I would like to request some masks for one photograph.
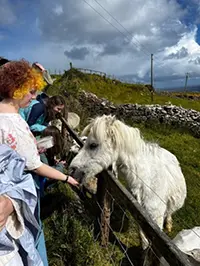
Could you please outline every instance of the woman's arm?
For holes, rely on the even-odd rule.
[[[42,165],[32,171],[34,172],[38,175],[47,177],[48,178],[57,180],[66,181],[70,184],[76,186],[79,184],[73,177],[69,176],[67,176],[61,172],[45,164],[42,164]]]
[[[4,133],[4,137],[7,141],[4,142],[12,148],[13,148],[18,152],[20,156],[26,159],[26,170],[30,171],[34,171],[37,174],[48,178],[65,181],[73,185],[78,185],[78,182],[76,180],[69,176],[69,177],[49,166],[42,163],[37,149],[36,142],[35,138],[34,137],[30,131],[27,124],[23,119],[24,118],[20,118],[20,120],[17,126],[12,128],[7,132]],[[11,139],[12,143],[10,141]]]

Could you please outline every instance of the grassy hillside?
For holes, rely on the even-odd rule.
[[[79,212],[73,195],[67,185],[60,184],[51,191],[53,200],[50,201],[56,204],[56,211],[45,219],[45,231],[47,242],[48,252],[51,266],[60,266],[65,265],[80,266],[84,265],[93,266],[108,266],[113,265],[112,259],[115,261],[115,265],[119,265],[119,262],[123,256],[123,254],[118,247],[114,247],[110,244],[109,249],[103,249],[99,246],[98,242],[93,240],[92,229],[93,219],[92,206],[89,210],[87,207],[83,213]],[[188,193],[185,206],[174,216],[174,228],[171,237],[184,228],[192,228],[193,226],[200,225],[200,210],[199,206],[200,190],[200,140],[179,129],[171,128],[165,125],[145,124],[134,124],[133,126],[139,127],[146,140],[159,143],[163,147],[175,154],[179,160],[187,183]],[[48,93],[52,95],[60,93],[61,95],[65,91],[70,94],[66,98],[70,111],[74,111],[80,114],[82,122],[86,123],[87,111],[81,107],[76,98],[77,93],[81,89],[92,92],[101,97],[107,98],[115,103],[130,103],[151,104],[150,94],[147,88],[143,85],[136,84],[132,85],[128,84],[124,84],[94,75],[84,74],[72,69],[59,78],[57,80],[53,86],[49,87]],[[154,97],[154,103],[163,104],[170,101],[171,103],[185,107],[195,109],[200,111],[200,105],[199,101],[185,98],[180,98],[175,95],[156,94]],[[137,231],[134,226],[132,229],[119,237],[126,242],[129,238],[131,245],[138,245]],[[112,258],[109,256],[112,250]],[[88,198],[89,205],[92,204]]]
[[[65,72],[63,76],[57,78],[57,80],[53,86],[49,88],[49,93],[55,94],[64,88],[72,89],[75,91],[78,89],[82,89],[86,91],[91,92],[95,94],[99,97],[106,98],[112,102],[117,104],[124,103],[152,104],[159,104],[163,105],[170,102],[175,105],[190,109],[194,109],[200,112],[200,101],[197,100],[200,94],[188,93],[155,93],[153,103],[151,100],[151,96],[150,92],[144,84],[131,84],[123,83],[119,81],[101,77],[101,76],[94,74],[84,74],[74,68]],[[191,96],[196,96],[197,99],[194,100]]]

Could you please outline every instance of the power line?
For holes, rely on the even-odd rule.
[[[143,49],[140,49],[144,51],[144,53],[148,55],[148,56],[153,53],[149,51],[144,45],[139,42],[137,38],[133,36],[133,34],[124,27],[110,12],[105,8],[96,0],[94,0],[107,14],[111,16],[111,18],[117,22],[131,37],[132,38],[134,38],[136,42],[140,45],[140,48],[143,47]],[[154,54],[154,61],[155,63],[155,58],[157,58],[156,54],[155,56]],[[134,44],[135,44],[132,40],[130,41]],[[159,63],[160,65],[160,62]]]
[[[109,12],[96,0],[94,0],[110,17],[116,22],[132,37],[137,41],[137,43],[133,42],[133,40],[112,23],[106,18],[90,4],[85,0],[82,0],[92,9],[108,23],[124,36],[125,36],[126,40],[127,39],[131,42],[138,48],[139,48],[147,55],[149,56],[150,54],[148,50],[146,49],[144,45],[143,45],[133,36],[132,35],[116,18]],[[154,63],[156,61],[157,63],[157,60],[154,59]],[[142,47],[144,47],[144,49],[142,49],[141,48]],[[159,61],[158,64],[161,64]],[[154,58],[156,57],[154,54]]]
[[[91,5],[85,0],[83,0],[89,7],[90,5],[91,10],[92,9],[100,16],[108,23],[113,27],[124,36],[125,36],[126,39],[130,40],[133,44],[137,46],[137,48],[141,48],[137,45],[139,44],[134,43],[130,38],[131,37],[126,37],[128,36],[113,24],[99,12]]]
[[[133,33],[129,33],[131,32],[127,30],[114,16],[105,8],[96,0],[94,0],[107,14],[111,16],[112,19],[118,23],[118,25],[120,25],[130,36],[136,40],[136,42],[141,46],[139,47],[144,47],[144,49],[141,49],[146,53],[147,51],[148,55],[151,54],[151,52],[147,50],[145,46],[140,43],[132,34]]]
[[[128,36],[117,27],[106,18],[90,4],[85,0],[82,0],[92,9],[108,23],[124,36],[125,36],[126,40],[127,39],[135,45],[136,47],[142,49],[145,54],[149,56],[151,53],[147,50],[145,46],[138,41],[121,23],[105,8],[96,0],[94,0],[111,18],[127,32],[131,37]],[[158,62],[158,64],[160,64],[162,63],[156,60],[155,59],[156,58],[158,57],[154,55],[154,59],[154,62]],[[137,43],[133,42],[133,40],[131,38],[135,39]],[[142,48],[143,46],[143,50]]]

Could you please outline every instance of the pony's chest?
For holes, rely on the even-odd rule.
[[[128,190],[132,193],[135,198],[140,201],[139,199],[139,197],[140,199],[144,192],[144,184],[149,183],[146,177],[148,176],[148,172],[150,172],[146,169],[145,171],[145,167],[139,166],[139,164],[132,164],[130,168],[130,165],[119,165],[118,167],[118,171],[119,177],[121,177],[126,181]]]

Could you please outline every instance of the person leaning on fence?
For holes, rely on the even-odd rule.
[[[38,72],[25,60],[20,60],[18,61],[12,61],[5,64],[0,68],[0,96],[4,97],[0,104],[0,144],[5,144],[18,152],[20,156],[26,159],[26,167],[25,169],[31,173],[34,179],[37,190],[39,189],[39,183],[38,176],[44,176],[52,179],[65,181],[74,186],[78,185],[78,182],[72,177],[66,175],[47,165],[42,163],[39,156],[36,144],[36,141],[30,130],[28,125],[24,119],[18,113],[19,109],[28,106],[33,98],[35,98],[37,91],[42,89],[45,85],[42,75]],[[41,233],[38,237],[36,246],[45,266],[48,265],[43,231],[41,228]],[[2,214],[8,217],[13,210],[13,205],[4,198],[2,200],[4,205],[10,206],[1,210]],[[36,216],[40,217],[40,213],[39,210]],[[40,225],[42,227],[41,222]]]
[[[26,120],[29,126],[31,131],[36,135],[41,135],[41,132],[46,129],[50,121],[54,120],[58,117],[55,116],[58,114],[62,114],[67,120],[67,116],[68,114],[66,104],[64,98],[61,96],[57,95],[55,96],[49,97],[45,102],[43,101],[38,102],[34,104],[31,108],[30,114]],[[20,110],[20,115],[22,111],[23,110]]]

